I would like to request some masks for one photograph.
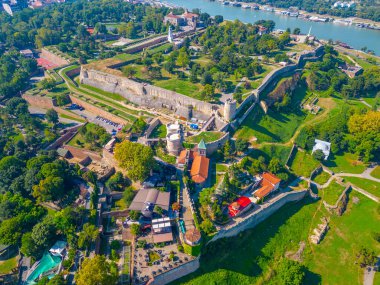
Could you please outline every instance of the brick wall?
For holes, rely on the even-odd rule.
[[[83,107],[87,110],[92,113],[103,117],[114,122],[125,125],[129,123],[130,122],[126,120],[110,113],[104,110],[99,107],[93,105],[83,100],[78,98],[71,95],[69,96],[72,102],[73,103],[77,104]]]
[[[51,62],[55,64],[60,66],[69,64],[69,61],[60,57],[61,56],[56,55],[53,53],[49,51],[42,47],[40,57],[46,59]]]

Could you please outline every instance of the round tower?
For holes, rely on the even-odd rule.
[[[225,120],[229,121],[233,120],[236,114],[236,100],[231,99],[227,99],[227,100],[224,105],[224,116]]]

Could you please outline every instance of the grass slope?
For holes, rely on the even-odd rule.
[[[345,187],[341,185],[334,181],[332,181],[329,185],[329,186],[323,189],[322,199],[331,205],[335,205],[336,202],[339,197],[342,193],[345,188]]]
[[[300,124],[305,120],[306,116],[302,111],[287,113],[274,112],[270,108],[267,114],[264,114],[263,110],[257,105],[242,123],[241,126],[234,136],[250,140],[256,136],[258,143],[267,142],[287,142],[292,136]]]
[[[330,216],[330,224],[331,228],[320,245],[313,245],[307,242],[309,232],[319,223],[322,216],[329,216],[328,212],[321,206],[321,202],[312,202],[306,199],[300,202],[286,205],[254,229],[248,230],[232,238],[220,240],[208,246],[205,253],[201,258],[201,268],[193,273],[172,283],[177,284],[196,285],[221,284],[275,284],[276,274],[274,270],[278,261],[289,251],[296,251],[300,241],[306,241],[306,247],[303,254],[303,264],[307,267],[305,284],[311,285],[318,284],[332,284],[336,285],[357,284],[362,284],[363,272],[355,263],[357,253],[362,245],[380,253],[380,245],[373,240],[371,233],[377,230],[380,219],[380,215],[376,212],[377,204],[359,193],[351,192],[350,197],[356,196],[360,199],[358,204],[353,204],[350,199],[346,213],[342,216]]]
[[[342,172],[359,174],[363,172],[366,168],[366,165],[362,162],[358,161],[358,157],[354,154],[348,153],[346,153],[342,155],[335,155],[331,157],[326,161],[323,162],[324,165],[328,167],[333,171],[336,173]]]
[[[318,161],[314,159],[311,155],[304,151],[297,151],[296,155],[295,156],[290,164],[290,168],[298,175],[303,176],[308,178],[313,170],[318,167],[319,163]]]
[[[380,198],[380,183],[367,179],[356,177],[344,177],[344,179],[350,182],[354,185],[365,190],[370,193]]]

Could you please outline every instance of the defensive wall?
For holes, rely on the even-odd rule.
[[[82,67],[80,75],[80,82],[83,84],[87,84],[108,92],[120,94],[122,96],[126,99],[136,104],[158,109],[163,108],[169,109],[178,115],[189,119],[195,112],[203,119],[207,119],[215,110],[219,109],[219,106],[195,99],[172,91],[148,84],[135,81],[122,76],[121,71],[112,70],[112,74],[97,70],[91,67],[91,65],[83,66]]]
[[[78,125],[64,131],[67,131],[63,134],[55,141],[46,148],[47,150],[51,150],[56,149],[60,147],[65,143],[72,139],[76,134],[77,132],[84,124],[78,124]]]
[[[172,269],[157,276],[150,280],[147,284],[152,285],[164,285],[189,274],[195,271],[199,268],[200,264],[199,259],[200,261],[200,256],[198,256],[198,257],[191,261],[187,262],[184,264]]]
[[[286,204],[290,202],[295,202],[299,201],[304,198],[308,191],[309,190],[301,190],[303,191],[298,191],[282,193],[272,199],[267,205],[263,204],[258,209],[254,210],[244,218],[239,218],[238,217],[239,221],[231,225],[221,229],[218,232],[209,242],[213,242],[221,238],[225,238],[232,237],[237,235],[241,232],[254,227],[266,219]]]
[[[159,118],[158,117],[154,118],[150,123],[149,126],[145,132],[145,135],[144,135],[146,139],[148,139],[153,131],[158,125],[162,124]]]
[[[59,56],[48,50],[44,48],[41,49],[40,57],[45,59],[59,66],[65,65],[69,64],[69,61]]]
[[[293,72],[300,68],[302,68],[307,61],[318,61],[323,54],[324,50],[324,46],[322,45],[311,51],[306,51],[302,53],[294,64],[290,64],[281,68],[273,70],[265,77],[259,87],[250,94],[239,106],[236,110],[235,115],[242,111],[246,106],[246,105],[251,103],[252,101],[257,102],[262,94],[270,84],[273,84],[275,80],[276,80],[281,76],[287,73]],[[244,115],[250,113],[246,111]],[[240,119],[239,124],[243,121]]]
[[[48,97],[44,97],[37,95],[33,95],[23,94],[22,97],[24,99],[32,106],[33,106],[45,109],[54,109],[57,113],[66,115],[75,118],[82,120],[84,119],[80,117],[80,116],[74,113],[70,112],[55,105],[55,102],[52,98]]]
[[[72,103],[74,103],[83,107],[90,112],[98,115],[114,122],[117,123],[125,125],[125,124],[129,124],[129,121],[128,121],[109,112],[104,110],[101,108],[87,102],[79,98],[69,95],[70,98]]]
[[[216,140],[212,142],[206,143],[207,153],[207,155],[211,155],[212,154],[219,149],[225,144],[229,137],[229,133],[227,131],[222,137],[217,140]]]

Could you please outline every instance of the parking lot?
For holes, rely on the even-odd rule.
[[[73,104],[73,107],[69,108],[69,110],[79,115],[90,122],[96,124],[105,128],[107,132],[113,135],[114,135],[123,128],[123,125],[119,124],[107,119],[97,115],[87,110],[80,106]]]

